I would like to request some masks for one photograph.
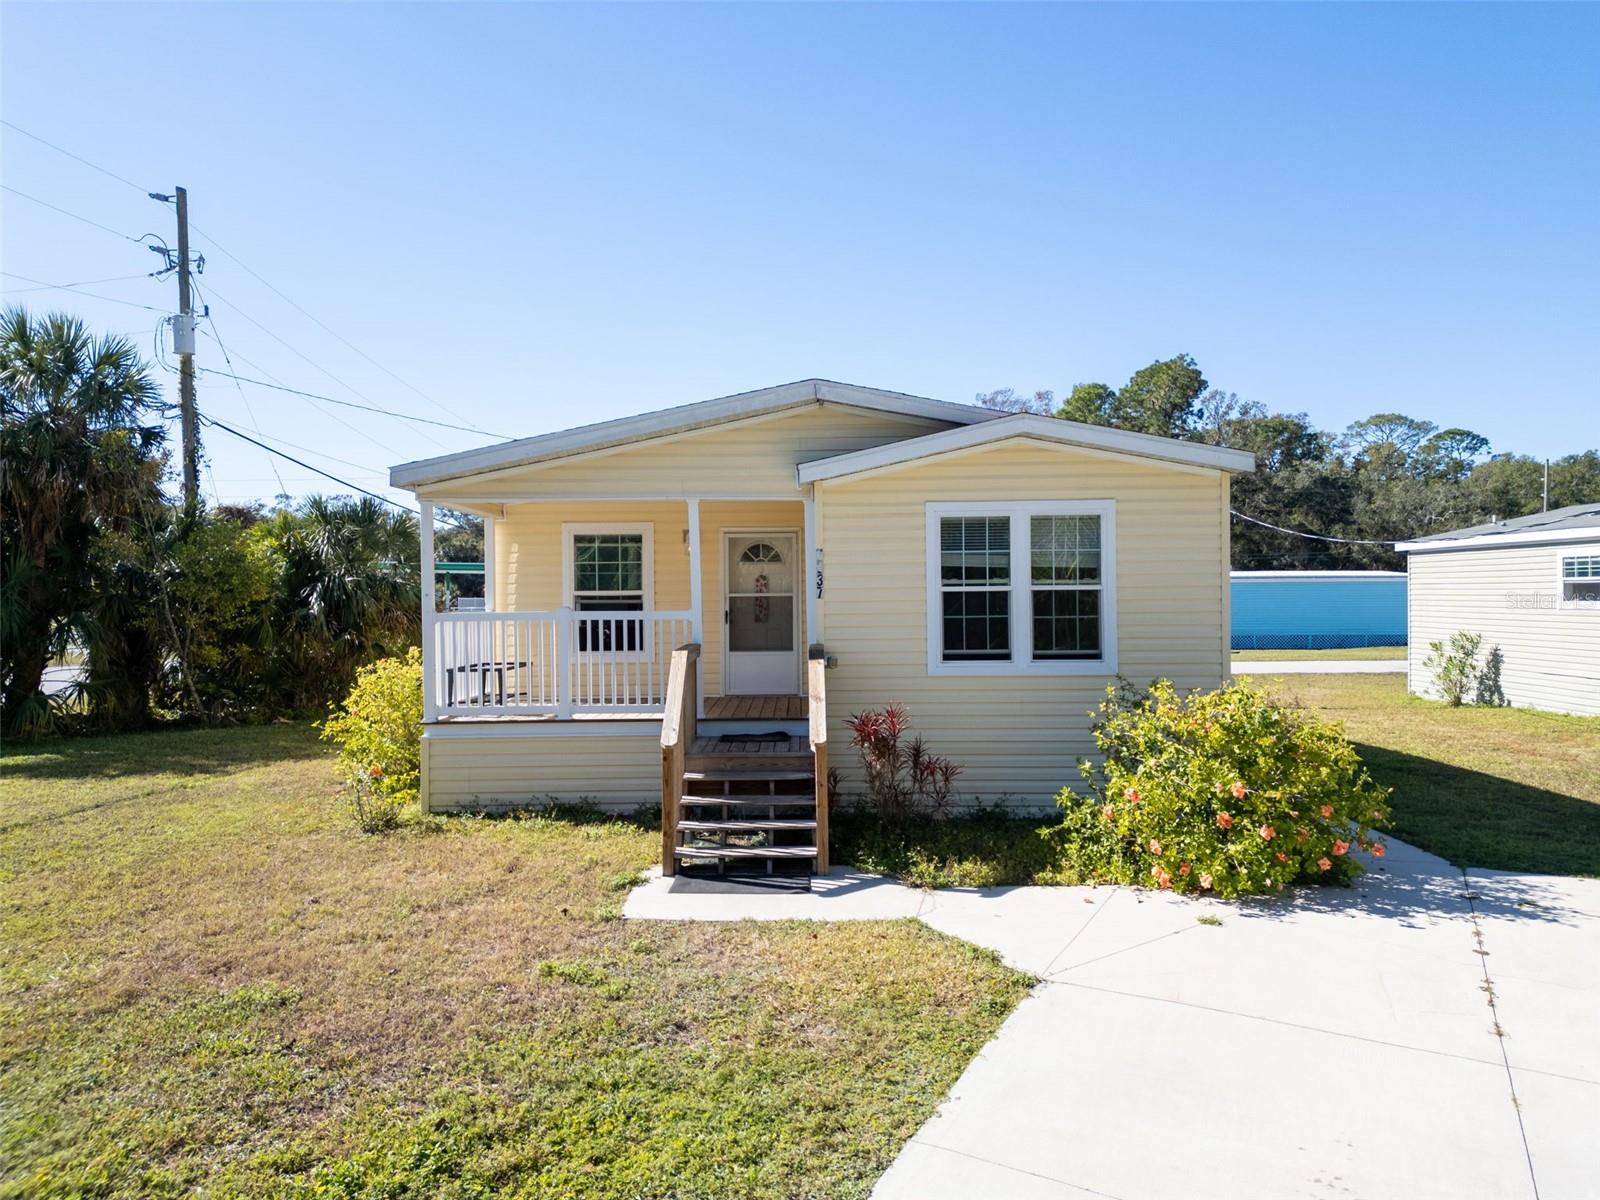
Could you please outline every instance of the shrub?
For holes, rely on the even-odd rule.
[[[1241,683],[1182,696],[1164,679],[1139,698],[1113,687],[1097,713],[1093,735],[1105,758],[1102,768],[1080,763],[1088,786],[1084,795],[1065,788],[1058,799],[1066,814],[1059,832],[1066,867],[1121,882],[1151,884],[1181,892],[1206,891],[1221,896],[1274,892],[1293,881],[1333,882],[1350,879],[1362,869],[1349,852],[1359,846],[1381,856],[1384,848],[1371,834],[1388,819],[1387,791],[1374,783],[1339,727],[1282,704]]]
[[[964,769],[948,758],[930,753],[919,736],[902,745],[910,726],[906,706],[893,702],[882,709],[853,714],[847,723],[852,735],[852,743],[860,752],[867,782],[866,800],[882,821],[899,824],[915,816],[945,817],[955,794],[954,781]]]
[[[322,724],[322,737],[339,745],[339,761],[349,780],[355,819],[364,832],[377,832],[395,826],[404,808],[415,801],[419,795],[422,715],[422,670],[420,649],[413,647],[404,658],[386,658],[360,669],[345,702]]]
[[[1447,641],[1434,641],[1429,644],[1429,653],[1424,663],[1442,699],[1452,707],[1462,705],[1473,687],[1478,670],[1477,658],[1482,642],[1481,635],[1459,630]]]

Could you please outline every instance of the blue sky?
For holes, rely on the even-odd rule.
[[[994,387],[1067,389],[1080,380],[1118,383],[1153,358],[1191,352],[1214,384],[1332,428],[1387,409],[1480,430],[1500,449],[1553,456],[1600,444],[1600,71],[1600,8],[1593,6],[1010,6],[58,5],[7,3],[0,12],[3,117],[153,191],[188,186],[194,224],[348,342],[474,426],[518,436],[815,375],[961,401]],[[447,421],[454,418],[352,351],[199,237],[208,265],[200,282],[239,373]],[[308,402],[203,376],[200,407],[362,485],[378,485],[389,463],[472,446],[486,439]],[[138,274],[156,257],[125,240],[0,191],[2,270],[54,284]],[[3,183],[130,235],[172,231],[169,209],[4,127]],[[33,286],[8,275],[5,300],[68,307],[149,347],[159,313]],[[217,493],[229,500],[278,490],[266,454],[213,431],[207,446]],[[135,277],[88,288],[130,303],[172,307],[173,283]],[[279,462],[289,490],[335,489]],[[200,365],[223,368],[215,341],[200,339]]]

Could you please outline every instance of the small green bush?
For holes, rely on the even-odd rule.
[[[1359,846],[1381,856],[1384,848],[1371,834],[1388,819],[1387,791],[1374,783],[1339,727],[1282,704],[1242,683],[1182,696],[1164,679],[1142,695],[1114,686],[1097,712],[1093,735],[1104,756],[1103,767],[1080,764],[1088,786],[1083,794],[1065,788],[1058,799],[1066,815],[1058,832],[1065,866],[1086,876],[1228,897],[1274,892],[1295,881],[1333,882],[1350,879],[1362,869],[1349,852]]]
[[[1434,641],[1429,643],[1429,653],[1424,663],[1441,697],[1452,707],[1462,705],[1473,688],[1478,671],[1477,660],[1482,641],[1481,634],[1458,630],[1448,641]]]
[[[419,796],[422,716],[422,670],[420,649],[413,647],[404,658],[385,658],[358,670],[356,681],[345,700],[322,725],[322,737],[339,745],[339,761],[350,783],[352,804],[357,825],[365,832],[378,832],[396,826],[405,807],[415,802]]]

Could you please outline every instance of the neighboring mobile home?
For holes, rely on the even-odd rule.
[[[1398,544],[1396,549],[1408,554],[1409,634],[1408,687],[1416,695],[1432,695],[1435,685],[1425,664],[1430,642],[1446,641],[1458,630],[1482,635],[1485,654],[1497,648],[1501,657],[1500,686],[1509,704],[1584,715],[1600,715],[1600,506],[1592,503],[1476,526]]]
[[[431,811],[508,808],[554,798],[619,807],[664,804],[665,860],[826,859],[828,764],[847,795],[861,786],[844,724],[851,713],[900,701],[931,749],[962,764],[961,799],[1044,808],[1076,775],[1076,759],[1092,750],[1088,713],[1117,675],[1211,688],[1228,678],[1229,475],[1254,468],[1248,452],[811,380],[398,466],[390,478],[422,504],[422,561],[432,562],[432,507],[470,511],[485,518],[488,612],[435,613],[431,573],[424,571],[424,805]]]

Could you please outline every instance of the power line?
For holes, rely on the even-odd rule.
[[[270,453],[363,495],[413,515],[420,515],[417,510],[359,486],[276,449],[257,439],[213,417],[202,414],[201,418],[205,424],[219,428]]]
[[[270,435],[257,430],[258,436],[305,453],[331,461],[349,468],[383,478],[387,473],[364,464],[343,459],[325,452],[301,445],[274,435]]]
[[[401,413],[379,407],[360,404],[317,393],[313,393],[282,385],[207,368],[198,368],[205,374],[218,375],[232,379],[237,383],[247,383],[312,399],[317,399],[341,406],[388,416],[398,419],[465,432],[481,433],[491,437],[510,438],[506,435],[495,434],[474,428]]]
[[[19,279],[25,282],[38,285],[39,289],[62,290],[113,303],[121,304],[141,309],[167,314],[169,309],[138,303],[87,291],[77,285],[69,284],[52,284],[13,272],[0,270],[0,276]]]
[[[152,274],[148,272],[137,274],[82,281],[60,285],[43,284],[35,287],[7,289],[0,289],[0,294],[19,294],[41,290],[54,290],[60,288],[71,289],[108,283],[150,278]]]
[[[231,373],[234,369],[231,358],[214,320],[210,314],[208,305],[204,308],[205,318],[211,327],[212,333]],[[253,409],[242,387],[235,376],[235,386],[253,429],[259,434],[261,430]],[[286,493],[287,490],[276,468],[275,460],[269,457],[268,462],[277,480],[280,494]],[[199,368],[202,372],[207,369]]]
[[[19,197],[133,243],[143,245],[147,238],[156,237],[153,233],[137,237],[126,234],[118,230],[39,198],[8,185],[0,184],[0,189],[11,193]]]
[[[420,511],[349,482],[284,453],[212,417],[201,414],[201,419],[208,425],[216,427],[313,472],[317,475],[330,480],[363,495],[415,516],[420,516]],[[465,532],[473,532],[465,527],[452,522],[442,521],[438,523]]]
[[[195,233],[210,242],[214,248],[236,264],[270,291],[357,355],[442,411],[464,423],[467,419],[435,399],[360,349],[271,283],[205,231],[195,226]],[[481,429],[468,425],[467,431],[494,436]]]
[[[119,182],[141,193],[146,193],[146,189],[121,176],[46,139],[23,128],[11,121],[0,117],[0,124],[5,126],[53,150]]]
[[[440,410],[464,423],[460,426],[443,426],[493,437],[502,435],[491,434],[467,422],[465,418],[387,367],[344,337],[258,273],[208,232],[194,224],[193,230],[196,235],[203,237],[217,250],[290,306],[353,352]],[[148,196],[153,195],[147,189],[120,175],[96,163],[26,129],[11,121],[0,118],[1,124],[136,191]],[[136,242],[143,240],[134,238],[62,209],[56,210],[94,225],[104,230]],[[308,358],[309,362],[342,386],[365,399],[370,399]],[[219,295],[221,299],[272,336],[278,337]],[[56,207],[19,192],[17,193],[49,207]],[[390,448],[383,447],[391,453],[399,453]]]
[[[306,362],[350,391],[371,403],[370,398],[332,373],[219,293],[208,284],[211,293],[245,319]],[[362,436],[390,454],[400,455],[403,453],[378,440],[369,433],[343,420],[336,415],[322,410],[327,415],[341,424]]]
[[[1279,526],[1248,516],[1230,508],[1231,515],[1244,521],[1282,533],[1302,538],[1335,543],[1357,545],[1369,545],[1393,547],[1394,540],[1375,540],[1346,538],[1308,533]]]

